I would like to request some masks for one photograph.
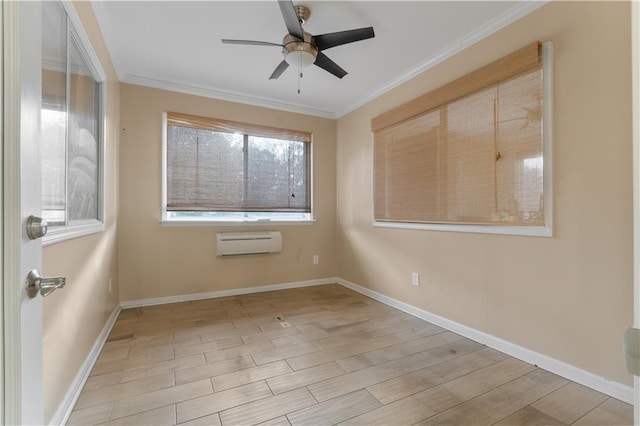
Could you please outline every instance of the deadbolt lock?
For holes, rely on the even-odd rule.
[[[46,235],[48,225],[46,220],[36,216],[32,215],[27,218],[26,227],[26,232],[29,239],[34,240],[42,237]]]

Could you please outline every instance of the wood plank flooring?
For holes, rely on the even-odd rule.
[[[401,312],[336,284],[122,310],[68,421],[73,425],[336,425],[432,425],[457,424],[484,425],[631,425],[634,419],[631,406]]]

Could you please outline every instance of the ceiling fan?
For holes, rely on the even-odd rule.
[[[341,79],[348,73],[322,52],[330,48],[375,37],[373,27],[369,27],[324,34],[314,36],[303,30],[302,26],[310,16],[310,9],[301,5],[295,6],[291,0],[279,0],[278,3],[288,31],[281,43],[275,43],[262,41],[222,39],[222,43],[233,44],[263,46],[281,46],[284,58],[272,73],[269,79],[277,79],[290,65],[302,68],[314,64]]]

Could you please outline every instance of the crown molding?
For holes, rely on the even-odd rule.
[[[175,82],[171,82],[126,74],[119,80],[122,82],[160,89],[222,100],[227,101],[280,110],[304,114],[332,119],[338,118],[334,112],[308,106],[269,99],[236,92]]]
[[[488,24],[469,33],[454,43],[446,47],[439,52],[426,59],[415,67],[411,69],[404,74],[384,84],[378,89],[373,91],[366,96],[362,98],[345,108],[334,112],[336,117],[340,118],[409,80],[455,55],[472,45],[491,35],[514,22],[539,8],[548,2],[548,0],[535,0],[522,2],[495,18]]]

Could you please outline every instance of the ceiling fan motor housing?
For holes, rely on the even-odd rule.
[[[303,68],[312,64],[315,62],[318,51],[313,41],[313,36],[305,31],[304,33],[304,41],[301,41],[297,38],[289,34],[286,35],[283,39],[283,51],[282,51],[284,58],[289,65]]]

